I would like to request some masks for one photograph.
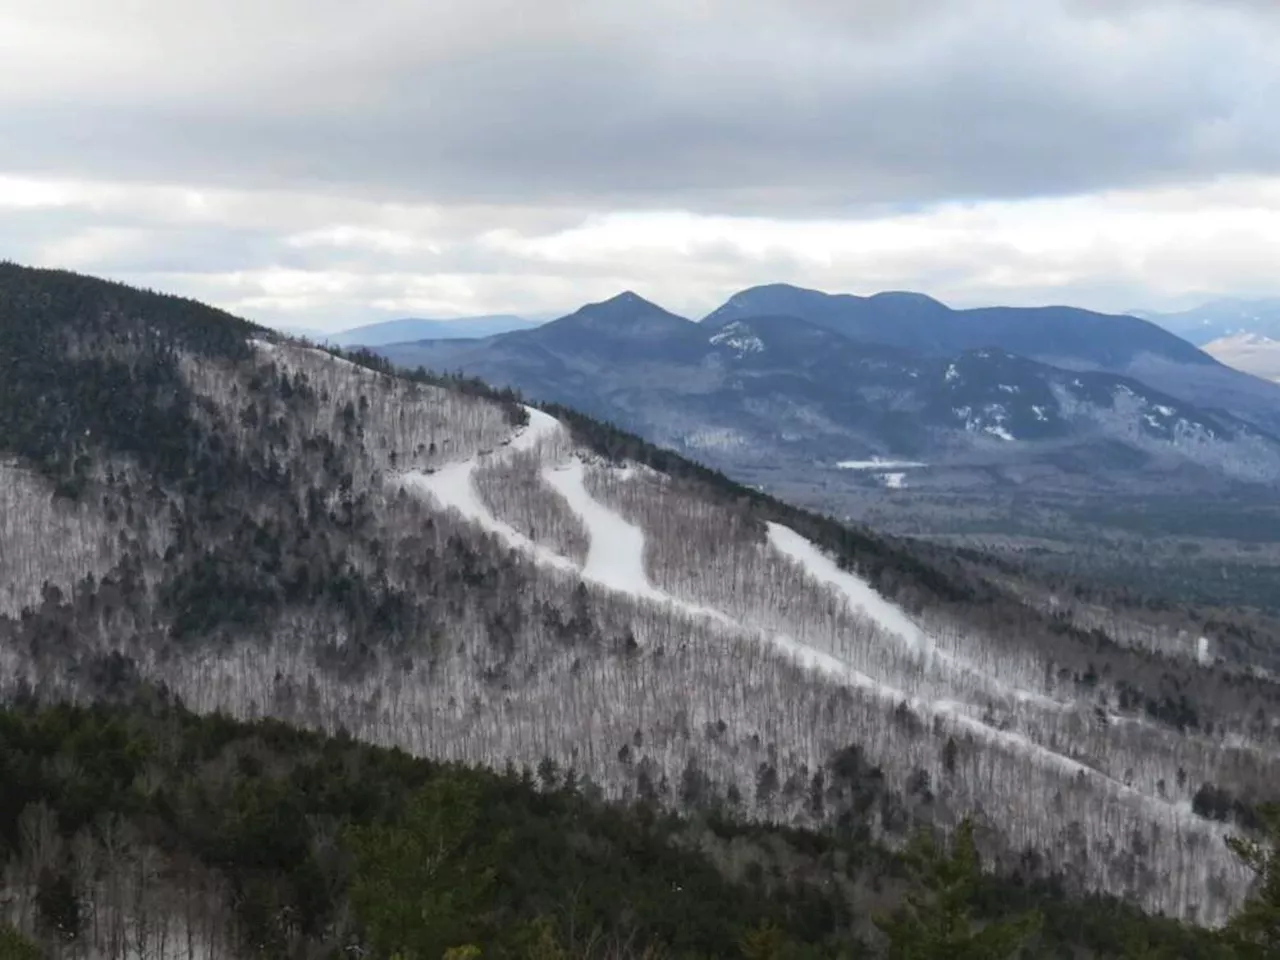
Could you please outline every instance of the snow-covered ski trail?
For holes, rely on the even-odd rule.
[[[989,687],[1020,701],[1031,702],[1050,709],[1066,709],[1066,705],[1041,694],[1009,685],[972,663],[949,652],[939,649],[934,639],[902,610],[879,594],[871,585],[857,575],[840,569],[836,563],[813,543],[786,526],[770,522],[767,524],[770,543],[784,555],[797,563],[811,576],[845,598],[851,608],[860,610],[886,632],[900,638],[909,649],[923,658],[931,658],[978,679]]]
[[[664,601],[670,598],[654,588],[644,568],[645,533],[615,512],[594,499],[585,487],[585,468],[580,459],[575,458],[567,464],[543,469],[542,478],[564,498],[586,528],[589,536],[589,550],[582,572],[584,578],[615,590],[646,599]]]
[[[400,476],[400,483],[409,489],[432,496],[445,510],[454,509],[489,532],[502,537],[512,548],[531,554],[536,561],[569,572],[577,572],[577,565],[570,560],[534,542],[513,527],[496,517],[483,502],[474,486],[473,475],[480,458],[473,457],[445,465],[433,472],[409,471]],[[512,451],[526,451],[534,448],[541,439],[552,435],[562,427],[557,420],[544,412],[525,406],[530,422],[518,432],[507,445],[487,457],[503,456]]]
[[[611,508],[597,501],[585,487],[585,465],[576,456],[569,463],[554,467],[544,467],[542,474],[545,481],[562,496],[587,529],[589,540],[588,556],[581,573],[584,579],[637,598],[675,607],[683,612],[729,624],[735,623],[721,611],[687,602],[655,587],[650,580],[644,565],[645,533]]]
[[[815,579],[831,588],[846,599],[852,609],[859,609],[886,631],[898,636],[915,651],[923,652],[932,647],[930,639],[903,611],[882,597],[868,584],[860,578],[841,569],[811,542],[786,526],[767,522],[769,540],[777,550],[797,563]]]
[[[645,532],[590,495],[585,485],[585,465],[577,456],[567,463],[543,468],[542,477],[561,495],[586,527],[590,540],[587,560],[583,566],[535,543],[490,512],[475,490],[472,476],[480,457],[450,464],[430,474],[405,473],[400,480],[413,489],[430,494],[447,509],[452,508],[541,563],[577,575],[600,586],[706,618],[770,646],[801,667],[864,690],[887,703],[904,703],[923,715],[943,717],[984,740],[1027,755],[1070,774],[1094,778],[1113,795],[1194,821],[1191,809],[1144,793],[1012,730],[997,730],[971,715],[972,704],[943,699],[930,702],[860,672],[838,657],[783,634],[766,635],[715,609],[692,604],[653,586],[644,567]],[[953,656],[937,649],[930,637],[903,612],[855,575],[843,571],[812,542],[786,526],[768,523],[769,541],[774,547],[914,650],[954,662]],[[530,423],[505,446],[483,457],[503,456],[505,451],[530,449],[562,427],[553,417],[529,407]],[[1038,695],[1015,690],[1023,699],[1048,700]]]
[[[644,567],[645,538],[643,531],[597,500],[585,488],[585,465],[577,457],[557,467],[545,466],[541,474],[550,487],[562,496],[587,530],[589,541],[588,557],[582,568],[570,559],[536,543],[491,512],[476,491],[473,474],[481,459],[507,456],[512,452],[533,450],[541,440],[563,429],[558,420],[542,411],[525,406],[530,421],[508,444],[490,453],[448,464],[430,473],[414,471],[401,475],[400,482],[409,489],[430,495],[445,509],[455,509],[464,517],[502,538],[512,547],[528,554],[537,562],[577,575],[600,586],[641,599],[674,607],[687,614],[737,625],[719,610],[685,602],[653,586]]]

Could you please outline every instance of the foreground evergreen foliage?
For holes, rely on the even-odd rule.
[[[889,960],[928,960],[932,958],[956,960],[983,960],[1010,956],[1040,928],[1043,919],[1038,912],[977,928],[970,915],[975,888],[980,879],[979,864],[972,821],[965,820],[959,827],[949,852],[941,851],[927,835],[920,838],[905,855],[906,861],[925,894],[913,891],[906,895],[904,905],[895,915],[876,919],[877,924],[889,939]]]
[[[1262,809],[1261,814],[1265,827],[1263,840],[1233,837],[1228,842],[1233,851],[1257,875],[1257,891],[1227,926],[1223,936],[1239,956],[1259,960],[1271,960],[1280,956],[1280,804],[1271,804]]]
[[[412,758],[401,752],[305,733],[275,722],[245,724],[189,714],[161,693],[126,707],[24,707],[0,712],[0,854],[4,879],[0,901],[0,954],[5,960],[74,955],[90,945],[114,957],[113,948],[197,947],[211,956],[332,956],[357,950],[370,957],[434,958],[476,947],[486,957],[678,956],[962,958],[1128,956],[1126,944],[1139,941],[1178,957],[1271,957],[1218,948],[1210,935],[1144,916],[1113,901],[1070,902],[1047,888],[1020,887],[979,874],[970,828],[961,829],[949,851],[922,840],[901,858],[840,836],[736,824],[716,815],[694,821],[660,815],[648,806],[610,807],[587,799],[574,785],[539,790],[529,770],[501,776]],[[850,907],[854,890],[869,883],[903,908],[880,922],[883,936]]]

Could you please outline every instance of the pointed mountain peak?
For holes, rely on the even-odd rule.
[[[606,326],[620,328],[658,324],[687,324],[691,322],[674,314],[629,290],[603,301],[585,305],[565,319],[592,326]]]

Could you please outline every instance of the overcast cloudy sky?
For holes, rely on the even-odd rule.
[[[556,312],[630,288],[680,312],[699,315],[742,286],[778,280],[855,293],[915,288],[957,305],[1062,302],[1113,310],[1175,306],[1211,295],[1280,295],[1280,2],[1271,0],[484,0],[0,0],[0,257],[71,268],[203,298],[261,321],[331,330],[391,316]]]

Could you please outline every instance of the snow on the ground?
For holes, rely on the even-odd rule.
[[[740,629],[747,636],[757,636],[800,665],[862,689],[891,703],[907,703],[921,714],[945,716],[977,736],[1027,754],[1074,774],[1096,778],[1115,794],[1182,815],[1178,806],[1129,787],[1100,772],[1062,755],[1015,731],[994,729],[972,715],[973,706],[956,701],[923,701],[858,671],[840,659],[782,634],[764,636],[717,610],[686,603],[654,587],[644,568],[644,532],[590,495],[584,483],[585,465],[576,457],[566,464],[545,467],[542,476],[562,495],[587,528],[591,541],[585,565],[580,569],[576,563],[533,542],[487,509],[474,487],[472,477],[479,457],[453,463],[432,473],[410,472],[400,477],[405,486],[431,495],[447,509],[452,508],[545,565],[576,573],[604,587],[663,604]],[[775,548],[804,567],[808,573],[843,595],[848,601],[915,650],[932,649],[931,639],[897,607],[882,597],[865,581],[840,569],[812,543],[784,525],[768,523],[769,539]],[[531,421],[508,446],[486,456],[504,456],[503,451],[532,449],[539,440],[561,428],[559,422],[543,412],[528,408]],[[1025,699],[1048,699],[1016,690]],[[935,655],[953,659],[933,648]]]
[[[644,567],[645,533],[611,508],[597,501],[585,487],[585,464],[576,456],[566,464],[543,467],[542,478],[562,496],[587,529],[589,540],[588,556],[580,574],[584,579],[635,597],[675,607],[690,614],[732,624],[732,619],[720,611],[681,600],[653,586]]]
[[[570,560],[534,542],[513,527],[493,515],[478,494],[473,481],[473,475],[480,458],[468,459],[448,464],[432,472],[410,471],[400,475],[400,483],[409,490],[430,495],[445,509],[454,509],[489,532],[502,537],[511,547],[529,553],[537,561],[563,570],[576,571],[578,566]],[[531,449],[542,437],[552,434],[561,427],[559,422],[541,411],[526,407],[530,421],[513,439],[512,443],[487,457],[503,456],[510,451]]]
[[[1198,663],[1202,666],[1212,666],[1214,661],[1210,649],[1210,643],[1207,637],[1202,636],[1198,638],[1196,655]]]
[[[919,468],[927,466],[925,462],[902,460],[891,460],[874,457],[870,460],[846,460],[837,462],[836,466],[841,469],[856,470],[890,470]]]
[[[586,562],[582,572],[584,578],[615,590],[651,600],[667,600],[667,596],[654,588],[644,568],[644,534],[640,529],[626,521],[623,517],[594,499],[584,486],[585,469],[581,459],[574,458],[569,463],[556,467],[544,467],[542,478],[565,499],[587,529],[590,542]]]
[[[883,597],[866,581],[854,574],[840,569],[835,562],[810,541],[786,526],[768,522],[769,540],[781,553],[800,565],[808,574],[846,599],[852,609],[859,610],[885,632],[898,637],[913,652],[946,664],[958,672],[970,675],[992,690],[1000,692],[1022,702],[1033,702],[1045,708],[1059,710],[1069,706],[1042,694],[1011,686],[973,664],[937,647],[935,639],[922,629],[900,608]]]
[[[523,407],[529,418],[528,424],[519,431],[513,439],[510,445],[510,449],[518,451],[525,451],[533,449],[541,439],[555,434],[561,427],[559,421],[545,412],[528,406]]]
[[[903,489],[905,485],[906,472],[890,472],[878,475],[887,489]]]
[[[882,597],[864,579],[841,569],[815,545],[791,529],[780,524],[769,522],[767,526],[770,541],[775,548],[801,566],[810,576],[832,588],[839,594],[846,598],[852,608],[861,610],[884,630],[899,637],[914,650],[923,651],[931,645],[928,637],[902,610]]]
[[[534,449],[541,440],[563,429],[558,420],[542,411],[525,406],[530,421],[505,446],[486,454],[453,463],[431,472],[412,471],[401,474],[400,481],[406,488],[432,496],[444,509],[454,509],[489,532],[500,536],[512,547],[528,554],[536,561],[571,573],[604,587],[658,603],[674,606],[687,613],[729,623],[729,618],[717,610],[684,602],[652,586],[644,567],[645,541],[643,531],[597,500],[586,490],[584,463],[576,456],[563,465],[543,467],[542,476],[551,488],[560,494],[585,526],[590,540],[586,564],[580,568],[574,561],[536,543],[489,511],[475,488],[473,474],[480,461]]]

